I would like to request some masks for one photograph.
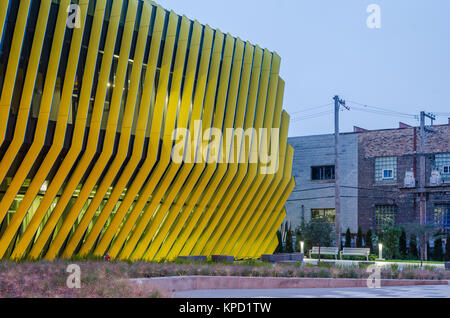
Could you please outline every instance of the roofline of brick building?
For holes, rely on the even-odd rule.
[[[418,130],[421,126],[409,126],[401,122],[399,122],[400,127],[396,128],[373,129],[372,130],[363,128],[356,126],[354,126],[354,131],[350,132],[341,132],[340,135],[347,135],[356,134],[367,133],[383,131],[389,131],[400,130],[417,128]],[[323,134],[311,135],[299,136],[289,137],[289,139],[296,138],[301,138],[319,136],[334,136],[334,132],[330,134]],[[434,127],[439,127],[450,126],[450,119],[449,117],[449,122],[446,124],[438,124],[432,126]],[[403,127],[401,126],[404,125]]]

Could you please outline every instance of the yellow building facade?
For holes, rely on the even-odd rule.
[[[279,75],[280,58],[277,54],[162,8],[154,2],[143,0],[1,0],[0,6],[0,259],[48,259],[107,254],[114,259],[157,261],[192,255],[231,255],[237,258],[255,258],[274,251],[278,243],[276,232],[285,216],[284,205],[295,184],[292,175],[293,148],[287,142],[289,115],[282,109],[284,84]]]

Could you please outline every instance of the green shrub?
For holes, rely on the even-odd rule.
[[[401,274],[401,277],[399,278],[406,279],[416,279],[416,275],[415,274],[412,270],[403,270]]]
[[[358,278],[358,273],[352,266],[348,272],[348,277],[346,278]]]
[[[402,228],[402,231],[399,240],[399,249],[400,255],[402,259],[406,259],[408,254],[406,238],[406,232],[404,228]]]
[[[371,265],[363,263],[360,263],[362,262],[358,263],[358,267],[364,269],[368,267],[369,266]]]
[[[399,269],[399,265],[397,264],[391,264],[390,266],[393,271],[398,271]]]
[[[410,239],[409,254],[409,258],[411,258],[415,260],[417,260],[419,255],[418,250],[417,243],[417,239],[416,235],[412,234],[411,233]]]
[[[351,233],[349,228],[348,228],[345,234],[345,242],[344,247],[350,248],[351,246]]]
[[[370,228],[369,228],[366,234],[365,239],[365,248],[370,248],[370,253],[373,253],[373,249],[372,232]]]
[[[443,259],[444,254],[443,253],[443,245],[442,238],[438,237],[434,242],[434,248],[433,255],[433,259],[437,261],[442,261]]]
[[[318,267],[326,268],[330,268],[334,266],[334,263],[324,262],[322,262],[318,264]]]
[[[331,276],[330,272],[329,270],[325,268],[321,268],[318,273],[318,277],[323,278],[330,278]]]
[[[450,261],[450,233],[448,236],[447,234],[445,249],[445,261]]]
[[[362,231],[360,227],[358,227],[356,242],[356,247],[358,248],[362,248],[363,246],[363,235]]]

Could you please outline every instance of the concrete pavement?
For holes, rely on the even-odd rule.
[[[425,286],[410,286],[373,288],[373,289],[364,287],[354,288],[304,288],[282,289],[257,289],[199,290],[185,291],[175,292],[172,296],[182,298],[450,298],[450,285],[436,285],[434,286],[429,285]]]

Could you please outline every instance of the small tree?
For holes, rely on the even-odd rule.
[[[282,237],[281,230],[277,230],[276,234],[278,239],[278,243],[277,247],[275,251],[275,253],[281,253],[283,248],[282,247]]]
[[[381,236],[381,241],[385,247],[387,257],[391,259],[393,259],[398,252],[399,244],[399,239],[401,232],[400,228],[398,227],[392,226],[388,226],[383,229]]]
[[[345,243],[344,247],[351,247],[351,233],[349,228],[348,228],[345,234]]]
[[[409,249],[409,257],[410,257],[414,259],[418,259],[418,255],[417,240],[416,236],[417,235],[411,234],[410,238]]]
[[[363,235],[362,231],[360,227],[358,227],[356,242],[356,247],[361,248],[363,247]]]
[[[406,232],[404,228],[402,228],[401,233],[399,240],[399,251],[402,258],[405,259],[407,258],[408,251],[407,249],[407,245]]]
[[[321,218],[316,218],[318,219],[313,219],[308,223],[303,226],[302,232],[305,238],[309,245],[314,246],[318,246],[319,250],[318,257],[318,264],[321,260],[320,250],[322,246],[326,246],[331,244],[332,238],[333,228],[325,219]]]
[[[449,235],[448,234],[446,238],[445,251],[445,261],[450,261],[450,234]]]
[[[286,231],[286,252],[288,253],[292,253],[293,251],[293,238],[292,240],[293,233],[290,229]]]
[[[369,228],[365,236],[365,246],[366,248],[370,248],[370,253],[373,253],[373,249],[372,232],[370,228]]]
[[[434,260],[438,261],[442,261],[443,259],[443,252],[442,239],[443,238],[439,237],[434,241],[434,247],[433,256]]]
[[[428,259],[427,258],[427,243],[432,235],[435,234],[436,230],[433,225],[429,224],[412,223],[405,226],[406,231],[414,235],[419,238],[420,250],[420,254],[421,266],[423,265],[423,261]]]

